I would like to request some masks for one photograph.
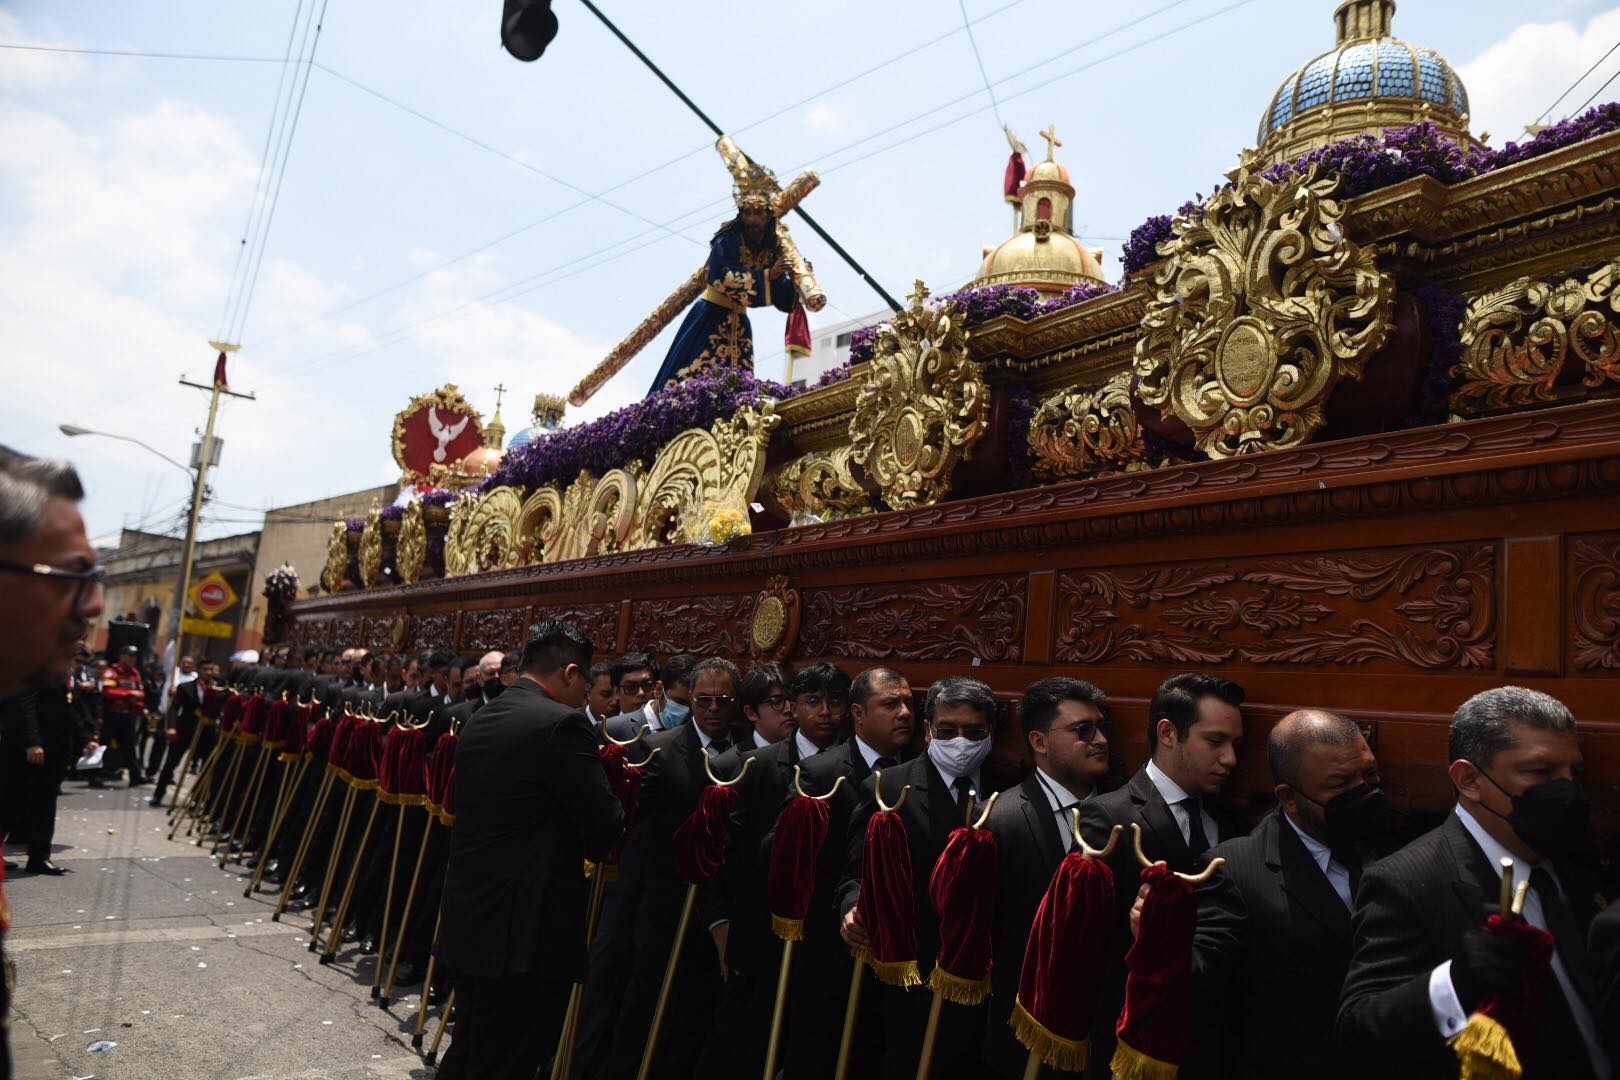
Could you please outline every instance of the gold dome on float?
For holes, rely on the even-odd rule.
[[[499,395],[493,417],[483,430],[484,444],[466,455],[453,466],[451,488],[459,488],[484,480],[499,467],[504,456],[503,444],[506,431],[500,412]]]
[[[1439,53],[1390,36],[1396,0],[1346,0],[1335,11],[1336,44],[1331,51],[1318,55],[1285,79],[1269,103],[1257,130],[1258,149],[1248,155],[1250,168],[1260,168],[1296,157],[1340,139],[1430,121],[1444,134],[1466,147],[1478,144],[1468,131],[1468,94],[1459,76]]]
[[[970,287],[1009,284],[1033,288],[1043,293],[1058,294],[1084,282],[1106,283],[1100,268],[1102,249],[1088,249],[1072,235],[1074,189],[1067,168],[1053,159],[1054,147],[1062,144],[1051,127],[1041,134],[1048,140],[1048,157],[1031,168],[1020,189],[1019,231],[1000,245],[985,252],[984,260]]]

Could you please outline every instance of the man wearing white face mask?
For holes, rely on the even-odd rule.
[[[892,804],[908,784],[912,790],[899,811],[905,827],[911,856],[918,969],[925,987],[939,949],[938,922],[927,883],[951,832],[965,823],[970,794],[981,802],[990,796],[981,779],[991,748],[996,701],[989,685],[966,676],[949,676],[931,686],[925,704],[928,740],[925,753],[892,768],[880,769],[861,786],[861,802],[851,820],[845,873],[837,892],[844,939],[853,948],[871,945],[856,905],[867,824],[876,809],[874,785],[880,777],[884,802]],[[882,986],[884,1048],[882,1074],[887,1080],[914,1077],[932,996],[924,988],[902,989]],[[980,1078],[988,1074],[979,1057],[988,1003],[970,1007],[944,1003],[935,1048],[933,1077]]]

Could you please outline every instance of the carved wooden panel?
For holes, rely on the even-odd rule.
[[[414,617],[413,623],[412,646],[418,649],[449,648],[454,646],[455,612],[435,612]]]
[[[345,649],[359,646],[361,641],[362,616],[340,616],[332,620],[330,639],[327,644],[332,648]]]
[[[636,601],[633,607],[628,650],[650,652],[660,660],[679,654],[744,656],[748,654],[754,594]]]
[[[1234,661],[1258,665],[1358,665],[1376,661],[1415,669],[1486,668],[1495,662],[1496,546],[1476,543],[1281,558],[1224,560],[1191,565],[1071,571],[1059,576],[1059,662],[1094,663],[1122,660],[1174,664],[1215,665]]]
[[[1571,554],[1574,585],[1572,660],[1574,669],[1582,671],[1620,671],[1620,533],[1605,533],[1571,538]]]
[[[367,616],[363,618],[361,645],[369,650],[390,650],[401,647],[408,641],[409,620],[407,616],[401,614],[386,616]],[[396,638],[396,627],[400,620],[406,620],[404,627],[405,633]]]
[[[574,624],[595,645],[598,659],[607,659],[614,651],[618,633],[619,607],[618,603],[602,603],[536,608],[533,617],[535,623],[545,619],[561,619]]]
[[[798,651],[800,655],[905,660],[979,659],[988,662],[1021,660],[1026,610],[1026,577],[1019,574],[915,585],[847,587],[806,590]]]
[[[459,646],[462,651],[469,652],[495,650],[510,651],[522,647],[525,624],[525,611],[522,607],[490,610],[467,611],[462,614]]]

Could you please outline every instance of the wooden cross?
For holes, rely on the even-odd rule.
[[[1055,129],[1055,124],[1049,124],[1047,129],[1038,133],[1048,142],[1048,151],[1046,161],[1054,161],[1054,148],[1063,145],[1060,139],[1056,136]]]

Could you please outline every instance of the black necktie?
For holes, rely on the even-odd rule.
[[[875,761],[873,767],[876,769],[888,769],[896,766],[897,762],[894,758],[886,756],[880,756]]]
[[[1330,858],[1346,868],[1349,878],[1350,907],[1354,908],[1354,902],[1361,878],[1363,861],[1360,853],[1354,844],[1350,844],[1330,849]]]
[[[723,736],[711,740],[709,746],[711,752],[711,756],[717,757],[723,754],[731,748],[731,742],[729,738]]]
[[[1060,836],[1065,837],[1064,849],[1068,852],[1079,850],[1078,838],[1074,829],[1073,809],[1080,803],[1073,803],[1068,805],[1060,807],[1057,813]]]
[[[1188,845],[1191,854],[1195,858],[1205,852],[1210,846],[1203,825],[1200,800],[1195,797],[1190,797],[1183,800],[1180,804],[1187,813],[1189,822]]]
[[[956,801],[959,809],[965,816],[968,806],[972,785],[970,778],[964,776],[956,778],[953,782],[952,786],[956,796]]]
[[[1565,903],[1554,879],[1544,866],[1537,866],[1531,871],[1530,882],[1540,901],[1546,929],[1553,935],[1556,953],[1562,962],[1570,982],[1590,1010],[1595,999],[1593,979],[1587,964],[1585,940],[1571,911]]]

